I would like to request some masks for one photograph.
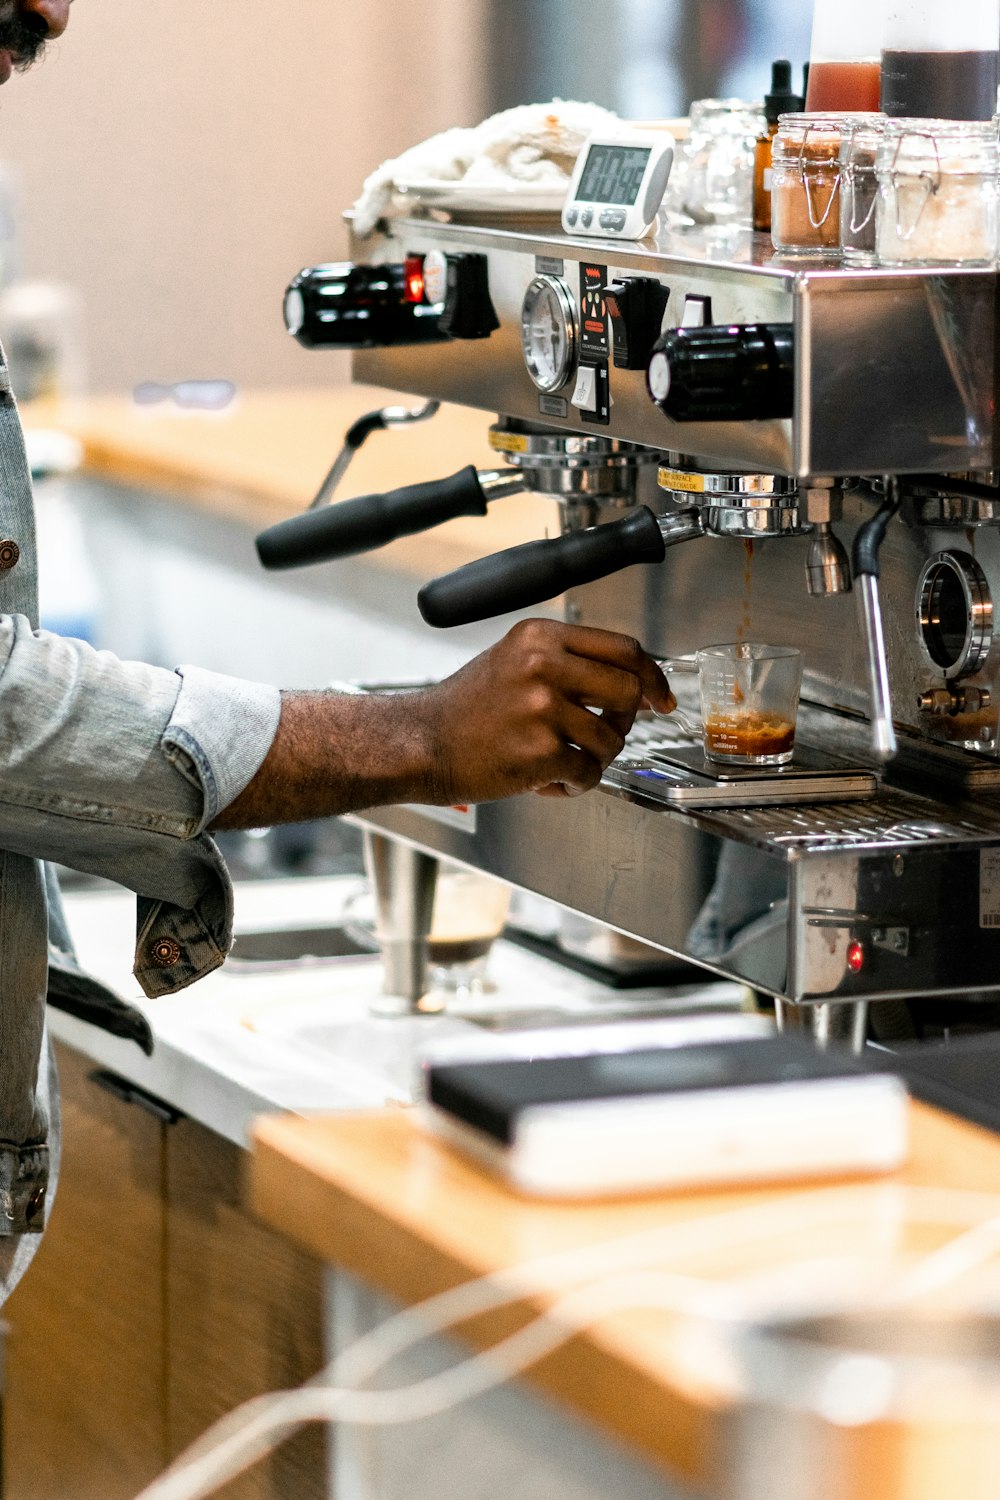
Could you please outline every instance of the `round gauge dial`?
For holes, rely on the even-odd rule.
[[[553,392],[567,383],[575,365],[577,340],[575,307],[568,286],[558,278],[542,275],[532,281],[526,291],[521,310],[521,343],[524,360],[529,374],[536,387],[543,392]]]

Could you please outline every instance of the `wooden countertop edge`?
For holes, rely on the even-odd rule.
[[[520,1198],[470,1160],[423,1132],[411,1111],[397,1109],[308,1119],[294,1116],[262,1118],[255,1127],[249,1185],[250,1204],[262,1219],[331,1264],[336,1264],[408,1305],[478,1277],[545,1256],[687,1221],[689,1204],[696,1218],[766,1203],[769,1192],[785,1198],[796,1183],[578,1205],[537,1202]],[[631,1312],[617,1315],[572,1339],[525,1378],[629,1446],[636,1453],[695,1488],[711,1489],[726,1457],[725,1399],[684,1373],[671,1342],[674,1324]],[[910,1162],[898,1173],[873,1179],[873,1218],[882,1222],[883,1187],[948,1188],[999,1197],[1000,1140],[994,1133],[917,1102],[911,1104],[912,1146]],[[539,1293],[512,1310],[493,1313],[460,1330],[477,1347],[492,1343],[546,1308],[549,1297]],[[827,1182],[800,1184],[804,1191],[845,1185]]]
[[[495,1270],[497,1266],[473,1256],[453,1252],[424,1236],[419,1223],[390,1218],[364,1196],[361,1184],[349,1187],[330,1171],[327,1152],[299,1137],[292,1148],[287,1132],[288,1116],[259,1119],[255,1127],[249,1181],[249,1206],[258,1216],[321,1258],[330,1261],[330,1237],[324,1226],[336,1216],[337,1266],[409,1306]],[[676,1391],[624,1356],[612,1337],[598,1330],[575,1336],[525,1374],[525,1379],[578,1415],[582,1415],[662,1469],[692,1485],[704,1484],[708,1477],[703,1464],[710,1451],[706,1428],[716,1411]],[[461,1337],[477,1348],[486,1348],[528,1324],[550,1299],[539,1297],[489,1313],[461,1327]],[[443,1153],[461,1173],[479,1171],[443,1145],[427,1140],[429,1150]],[[377,1216],[378,1255],[373,1254],[373,1214]],[[289,1204],[295,1204],[294,1223],[289,1222]]]

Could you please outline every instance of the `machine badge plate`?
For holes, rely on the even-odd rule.
[[[980,908],[979,925],[982,930],[1000,928],[1000,848],[983,848],[980,857]]]
[[[609,317],[605,292],[608,279],[608,267],[584,261],[580,266],[580,340],[581,368],[586,367],[594,370],[594,391],[591,404],[580,408],[581,418],[588,423],[606,426],[610,424],[609,358],[610,354]]]

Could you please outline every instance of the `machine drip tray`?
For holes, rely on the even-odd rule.
[[[743,807],[862,799],[875,796],[879,784],[873,771],[838,758],[808,744],[796,743],[793,761],[785,766],[723,766],[707,759],[699,745],[671,743],[659,745],[648,741],[627,750],[606,774],[605,784],[653,801],[691,808],[721,806]]]

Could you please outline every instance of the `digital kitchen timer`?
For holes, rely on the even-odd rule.
[[[612,134],[604,132],[591,135],[581,150],[572,175],[562,213],[562,226],[566,232],[616,239],[640,239],[655,220],[667,186],[674,157],[675,141],[668,131],[623,131]]]

